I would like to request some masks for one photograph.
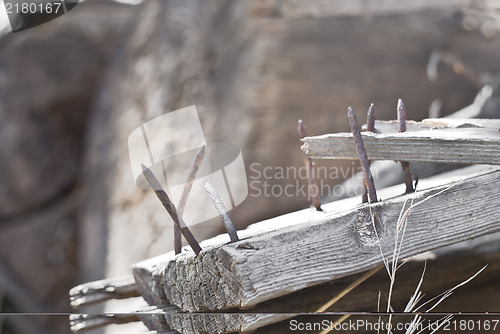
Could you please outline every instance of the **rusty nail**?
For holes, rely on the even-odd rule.
[[[175,224],[180,230],[182,234],[185,238],[197,256],[201,251],[202,249],[197,241],[178,213],[178,212],[175,206],[171,201],[167,194],[162,187],[160,183],[149,168],[142,164],[143,173],[146,179],[157,196],[171,217]]]
[[[406,132],[406,112],[404,104],[402,100],[398,98],[397,109],[398,131],[401,132]]]
[[[220,198],[215,189],[209,182],[205,182],[205,188],[207,192],[214,204],[222,219],[224,223],[225,228],[230,237],[231,242],[235,242],[239,240],[235,227],[225,206],[223,202]]]
[[[312,204],[316,209],[318,211],[323,211],[321,208],[321,204],[319,192],[319,188],[317,182],[315,174],[315,165],[312,159],[306,156],[305,156],[304,160],[307,172],[308,178],[309,190],[309,194],[312,198]],[[308,136],[304,126],[303,122],[300,118],[298,121],[298,131],[301,138],[302,139]]]
[[[367,188],[369,200],[369,203],[377,202],[377,197],[374,183],[372,175],[370,171],[370,164],[366,152],[357,119],[355,113],[350,106],[348,109],[348,115],[349,121],[356,147],[360,162],[363,173],[363,181]]]
[[[185,206],[194,182],[196,175],[205,155],[206,146],[204,144],[196,156],[194,161],[186,183],[184,187],[177,207],[180,217],[182,217],[184,212]],[[182,246],[181,233],[180,229],[174,224],[174,248],[175,254],[181,253]]]
[[[409,162],[401,161],[401,164],[404,176],[404,180],[406,187],[406,193],[414,193],[413,183],[413,179],[410,167]],[[398,131],[402,133],[406,131],[406,112],[405,107],[403,101],[399,98],[397,105]]]
[[[368,109],[367,116],[367,131],[374,132],[375,132],[375,107],[373,103],[371,103]]]
[[[375,132],[375,107],[373,103],[371,103],[368,109],[367,116],[367,131],[374,132]],[[363,181],[362,192],[362,203],[367,203],[368,201],[368,196],[367,187],[365,183]]]

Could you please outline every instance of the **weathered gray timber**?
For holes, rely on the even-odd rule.
[[[500,233],[495,233],[439,249],[420,257],[420,261],[412,261],[407,263],[399,270],[394,297],[391,303],[397,312],[402,310],[417,286],[423,267],[422,257],[428,260],[423,290],[426,296],[423,300],[428,300],[469,278],[483,266],[489,264],[485,273],[480,275],[468,284],[467,288],[473,290],[490,283],[492,279],[500,278]],[[165,314],[169,326],[185,334],[190,333],[216,333],[249,332],[256,330],[261,334],[284,333],[289,331],[289,323],[283,320],[292,318],[303,312],[314,312],[358,278],[362,274],[357,274],[305,289],[298,292],[262,303],[249,310],[232,311],[232,313],[215,313]],[[355,311],[372,312],[377,311],[377,299],[378,291],[387,292],[389,279],[385,270],[381,269],[377,273],[332,306],[327,310],[332,312]],[[460,299],[453,305],[460,305]]]
[[[367,132],[362,133],[364,144],[370,160],[385,160],[470,164],[500,164],[500,128],[480,127],[471,123],[468,127],[453,127],[439,128],[401,133],[382,133],[382,134]],[[337,133],[304,138],[302,148],[308,157],[326,159],[357,159],[357,156],[353,139],[351,133]],[[377,131],[377,122],[375,127]]]
[[[73,329],[79,332],[113,323],[141,320],[153,332],[176,330],[181,333],[217,333],[246,332],[259,329],[259,333],[281,333],[286,330],[286,320],[302,312],[313,312],[356,279],[356,273],[378,265],[382,262],[380,251],[390,260],[393,251],[396,223],[405,201],[413,199],[418,204],[409,215],[401,257],[407,256],[500,230],[498,213],[494,210],[499,197],[494,193],[500,182],[500,169],[492,166],[473,166],[421,181],[421,190],[414,195],[396,196],[404,191],[403,185],[381,190],[379,194],[386,201],[371,206],[377,218],[381,249],[370,233],[370,225],[360,226],[368,207],[357,205],[359,198],[351,198],[324,205],[325,214],[308,209],[255,224],[240,233],[242,241],[229,245],[227,234],[202,242],[203,252],[196,258],[192,252],[176,255],[172,252],[134,265],[134,274],[137,290],[153,307],[141,309],[128,317],[111,315],[97,316],[76,316],[72,318]],[[425,291],[428,296],[434,296],[468,278],[486,263],[491,277],[500,277],[500,231],[441,248],[430,253]],[[335,304],[330,310],[347,311],[376,311],[377,291],[386,288],[388,280],[385,270],[381,270],[363,285]],[[404,305],[413,292],[419,277],[414,273],[422,267],[422,263],[412,262],[405,265],[408,270],[399,274],[397,294],[393,301],[395,306]],[[83,294],[102,290],[94,287],[123,285],[118,279],[84,284],[77,289]],[[187,313],[190,308],[205,311],[209,304],[215,312]],[[476,287],[489,281],[479,278],[474,280]],[[240,297],[240,305],[236,305],[235,299]],[[255,306],[256,298],[262,301]]]
[[[476,127],[500,130],[500,120],[496,119],[473,119],[469,118],[465,119],[459,118],[429,118],[418,122],[410,120],[406,122],[407,132],[420,131],[443,128],[472,128]],[[375,133],[398,133],[398,123],[395,119],[391,121],[375,121]],[[362,126],[365,131],[367,126]]]
[[[370,269],[382,263],[381,252],[389,260],[392,255],[398,218],[402,209],[409,206],[408,200],[418,204],[411,212],[400,257],[406,257],[500,230],[500,213],[496,209],[500,196],[497,190],[500,185],[500,171],[491,169],[478,175],[469,177],[455,183],[432,187],[418,192],[414,195],[398,196],[370,206],[352,206],[359,199],[348,199],[326,205],[325,212],[299,211],[256,224],[241,233],[242,241],[230,244],[222,244],[221,239],[215,238],[206,242],[202,253],[196,257],[189,251],[170,259],[164,269],[156,268],[156,278],[160,272],[163,287],[168,301],[186,311],[220,310],[232,308],[250,308],[259,303],[298,291],[302,289]],[[370,209],[376,218],[377,233],[373,230],[370,215]],[[136,277],[141,274],[137,266],[134,270]],[[382,191],[381,196],[385,198],[389,194]]]

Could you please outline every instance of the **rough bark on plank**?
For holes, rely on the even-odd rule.
[[[205,243],[203,252],[196,258],[191,252],[183,253],[170,260],[162,273],[165,292],[169,302],[187,311],[219,310],[233,308],[250,308],[261,302],[272,299],[312,286],[367,270],[382,263],[381,252],[390,259],[394,246],[395,230],[399,214],[407,200],[414,199],[415,203],[422,202],[411,213],[401,253],[402,258],[500,230],[500,214],[496,208],[500,195],[496,190],[500,184],[500,171],[491,168],[489,172],[484,172],[480,175],[467,178],[451,186],[447,184],[420,191],[413,196],[399,196],[371,206],[379,221],[380,249],[369,221],[369,207],[365,205],[352,208],[357,199],[348,199],[327,205],[324,214],[303,210],[259,223],[241,233],[241,242],[223,245],[220,239],[215,238]],[[275,225],[275,229],[268,227]]]
[[[477,128],[446,128],[402,133],[379,134],[366,132],[362,133],[364,144],[370,160],[387,160],[469,164],[500,164],[500,131],[495,129]],[[351,133],[338,133],[304,138],[302,148],[308,157],[321,159],[358,159]]]

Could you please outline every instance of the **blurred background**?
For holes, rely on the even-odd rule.
[[[428,117],[430,108],[444,116],[471,104],[484,83],[500,71],[500,5],[497,1],[447,0],[436,1],[356,0],[150,0],[131,3],[86,0],[64,16],[35,28],[1,37],[0,44],[0,312],[70,312],[68,290],[75,285],[93,280],[129,274],[132,263],[173,250],[173,223],[152,193],[136,188],[130,166],[127,143],[128,135],[143,122],[173,110],[196,104],[207,141],[231,142],[241,148],[249,177],[269,166],[271,170],[304,164],[296,127],[298,118],[303,119],[310,135],[348,131],[346,108],[352,106],[363,123],[368,105],[375,102],[377,119],[395,119],[397,98],[405,102],[409,119],[419,120]],[[306,196],[255,196],[251,195],[231,213],[239,230],[253,222],[309,206]],[[0,334],[69,333],[67,316],[39,317],[0,317]],[[438,51],[460,61],[440,65],[432,82],[426,73],[430,56]],[[192,227],[199,241],[222,232],[222,223],[215,221]],[[318,166],[353,168],[352,162],[320,161]],[[272,184],[286,184],[296,180],[273,178]],[[331,185],[341,183],[343,176],[328,178]]]

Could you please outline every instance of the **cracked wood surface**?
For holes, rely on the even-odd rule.
[[[420,123],[414,122],[408,122],[408,132],[398,134],[396,122],[375,122],[375,130],[381,133],[362,132],[363,142],[370,160],[385,160],[469,164],[500,164],[500,128],[498,120],[485,120],[429,119]],[[353,139],[351,133],[336,133],[304,138],[302,148],[306,155],[312,158],[325,159],[358,159]]]
[[[231,244],[225,243],[228,236],[220,236],[203,243],[203,251],[197,258],[190,250],[177,256],[166,254],[162,264],[149,271],[145,265],[140,263],[133,268],[136,279],[140,277],[151,286],[141,288],[163,290],[167,301],[187,311],[201,311],[237,308],[250,308],[259,303],[286,295],[313,286],[370,269],[382,263],[381,252],[390,259],[394,246],[396,222],[405,202],[412,199],[419,204],[411,212],[400,257],[406,257],[500,230],[500,213],[497,209],[500,197],[497,191],[500,184],[500,171],[492,167],[479,174],[453,183],[449,180],[438,179],[427,184],[428,188],[413,195],[397,196],[371,206],[379,223],[378,232],[381,242],[379,247],[374,231],[370,227],[368,206],[355,205],[360,199],[348,199],[325,205],[325,212],[316,212],[308,209],[275,218],[256,224],[241,232],[241,241]],[[390,197],[389,189],[380,192],[382,198]],[[422,180],[421,185],[425,187],[426,180]],[[147,279],[148,275],[156,280]]]

